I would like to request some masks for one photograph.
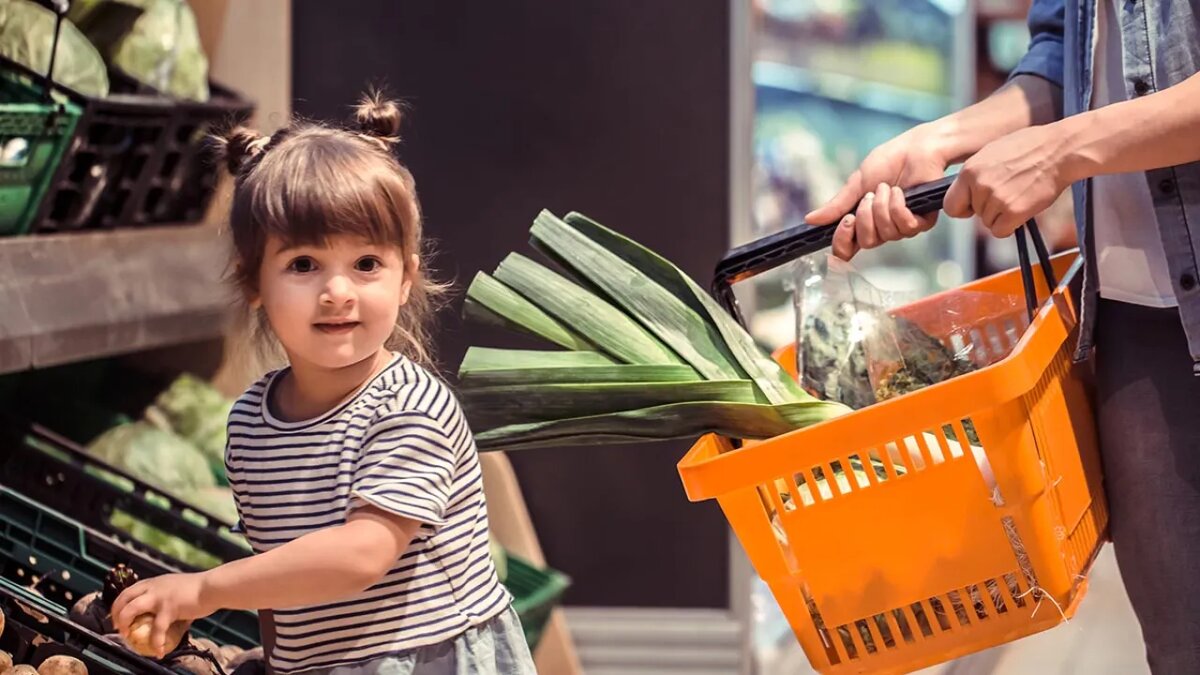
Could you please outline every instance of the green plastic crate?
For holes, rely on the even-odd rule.
[[[570,579],[565,575],[552,569],[541,569],[521,559],[508,554],[507,559],[507,576],[503,584],[514,597],[513,606],[520,617],[526,639],[531,651],[536,649],[553,609],[557,606],[563,594],[570,585]]]
[[[5,486],[0,485],[0,576],[16,581],[26,581],[33,575],[45,578],[39,589],[48,599],[69,607],[81,596],[101,588],[107,571],[119,562],[128,565],[144,578],[177,571],[114,540]],[[253,612],[222,610],[194,623],[193,631],[222,645],[234,645],[247,649],[259,645],[258,617]]]
[[[0,236],[10,236],[27,232],[48,190],[60,162],[73,138],[82,109],[67,101],[44,101],[33,88],[6,75],[0,75]]]

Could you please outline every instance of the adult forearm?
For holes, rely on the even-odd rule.
[[[1043,78],[1031,75],[1018,75],[984,100],[931,123],[933,134],[943,146],[942,154],[954,164],[964,161],[990,142],[1022,128],[1054,122],[1062,116],[1062,92],[1058,86]]]
[[[1144,97],[1108,106],[1057,122],[1062,130],[1064,171],[1069,181],[1073,182],[1099,175],[1148,170],[1187,163],[1200,160],[1200,73],[1174,86]]]

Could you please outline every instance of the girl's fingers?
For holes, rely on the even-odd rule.
[[[160,610],[154,617],[152,628],[152,633],[151,642],[159,659],[163,658],[173,645],[167,645],[167,632],[173,621],[173,612],[164,611]]]
[[[143,595],[128,603],[122,610],[120,616],[113,614],[114,627],[118,628],[118,632],[124,634],[128,633],[135,619],[140,616],[147,613],[157,614],[158,610],[157,603],[152,600],[150,596]]]

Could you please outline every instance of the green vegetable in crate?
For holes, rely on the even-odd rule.
[[[192,491],[182,496],[185,502],[221,519],[224,524],[232,526],[238,521],[238,514],[232,491],[228,488],[222,487],[204,487]]]
[[[224,561],[178,538],[133,517],[125,512],[118,511],[113,514],[110,521],[113,527],[128,533],[130,537],[182,563],[198,569],[209,569],[219,565]]]
[[[0,0],[0,54],[27,67],[40,75],[46,73],[49,67],[56,20],[53,12],[31,0]],[[54,81],[89,96],[104,97],[109,93],[109,82],[105,63],[91,42],[67,19],[61,24],[53,77]]]
[[[123,470],[152,485],[179,497],[199,488],[212,487],[215,483],[208,463],[200,452],[191,444],[174,434],[143,422],[135,422],[112,428],[90,443],[86,450],[93,456]]]
[[[76,0],[73,4],[69,16],[99,49],[109,63],[140,82],[160,92],[179,98],[204,102],[209,99],[207,58],[203,51],[195,16],[188,3],[183,0]]]
[[[195,445],[204,455],[218,484],[225,485],[224,453],[226,442],[226,425],[233,402],[209,383],[193,375],[185,373],[177,378],[170,386],[159,395],[145,413],[146,420],[164,429],[170,430]]]

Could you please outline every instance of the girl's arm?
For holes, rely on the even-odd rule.
[[[123,635],[137,616],[148,613],[156,616],[150,642],[162,655],[174,645],[165,645],[167,628],[177,620],[191,620],[209,615],[218,609],[246,609],[283,608],[325,603],[357,594],[378,583],[390,570],[406,549],[421,526],[419,521],[392,514],[368,504],[355,509],[348,517],[346,524],[313,532],[263,554],[231,562],[202,573],[164,575],[139,582],[122,594],[112,606],[114,625]]]
[[[214,611],[221,608],[253,610],[267,608],[279,609],[325,603],[358,594],[379,582],[396,563],[420,528],[418,521],[387,513],[373,506],[363,506],[352,512],[345,524],[311,533],[263,554],[231,562],[200,574],[200,608]]]

